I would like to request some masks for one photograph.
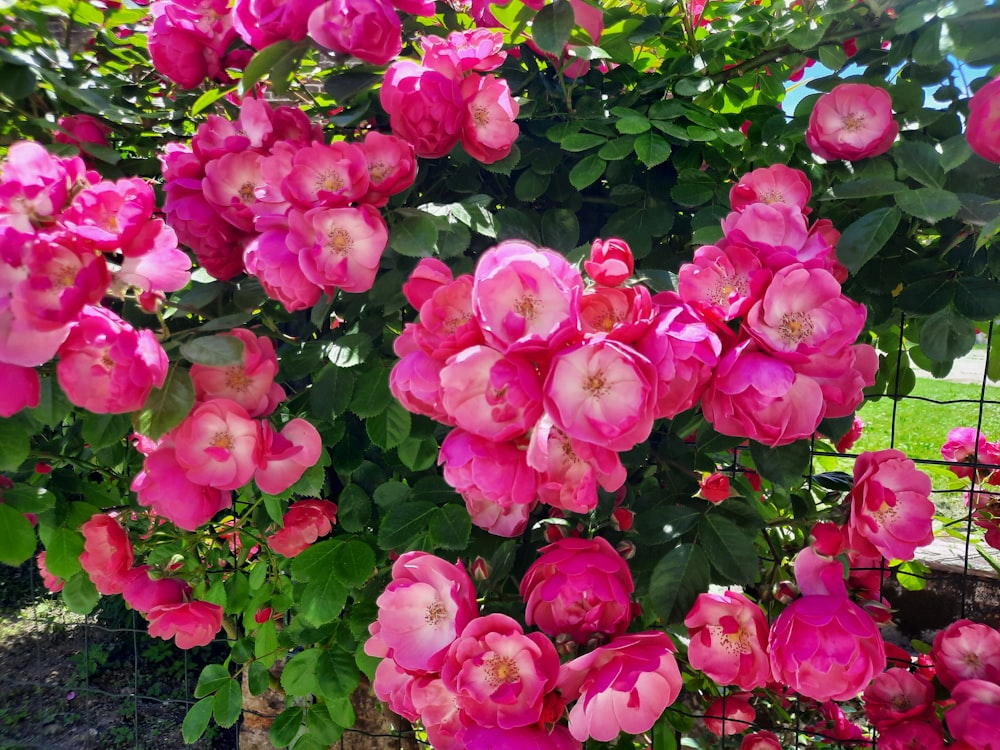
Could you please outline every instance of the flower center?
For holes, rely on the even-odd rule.
[[[447,618],[447,612],[444,603],[437,599],[427,607],[425,614],[425,622],[430,625],[434,626],[438,625]]]
[[[734,655],[751,653],[752,649],[750,643],[749,635],[745,629],[741,627],[731,632],[726,632],[726,629],[721,625],[708,625],[709,629],[715,634],[721,647],[729,653]]]
[[[240,392],[246,392],[252,380],[246,374],[244,366],[240,365],[227,368],[225,380],[226,387],[230,390]]]
[[[318,191],[323,191],[334,192],[342,190],[344,186],[344,182],[340,175],[328,169],[320,175],[316,182]]]
[[[342,228],[336,228],[328,231],[326,246],[338,255],[345,255],[353,248],[353,240],[349,232]]]
[[[478,106],[474,108],[473,117],[474,122],[477,127],[483,127],[489,124],[490,120],[489,112],[486,107]]]
[[[594,398],[598,399],[607,394],[610,389],[602,372],[587,377],[584,384],[584,390],[591,394]]]
[[[796,345],[813,334],[814,330],[814,325],[809,314],[801,311],[785,313],[782,317],[779,327],[780,335],[785,344]]]
[[[541,302],[535,297],[529,294],[524,295],[514,302],[514,310],[521,316],[529,321],[533,320],[538,316],[541,306]]]
[[[471,313],[464,313],[460,314],[456,314],[451,317],[445,319],[443,325],[445,331],[449,334],[453,333],[461,326],[468,322],[472,318]]]
[[[865,114],[860,114],[850,113],[842,118],[842,124],[845,129],[851,132],[856,132],[862,129],[865,118]]]
[[[240,199],[243,203],[248,204],[255,202],[254,185],[250,182],[246,182],[238,189],[238,194]]]
[[[227,450],[231,450],[233,446],[232,436],[227,432],[217,432],[212,438],[209,444],[214,448],[221,448]]]
[[[517,666],[513,659],[509,657],[493,654],[490,659],[486,662],[486,680],[493,687],[497,687],[502,684],[506,683],[508,684],[517,681],[519,677],[519,671]]]
[[[779,191],[775,189],[760,192],[756,195],[761,202],[768,204],[779,202],[784,202],[783,194]]]
[[[734,275],[727,275],[720,279],[709,292],[708,297],[713,304],[719,306],[728,305],[734,294],[741,297],[747,296],[749,292],[747,281],[744,276]]]
[[[382,161],[378,161],[368,165],[368,168],[371,182],[378,183],[384,180],[390,170],[388,166]]]

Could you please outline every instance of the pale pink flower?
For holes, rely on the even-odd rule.
[[[377,207],[384,206],[390,197],[405,190],[413,184],[417,173],[417,166],[413,146],[398,136],[391,134],[383,134],[371,129],[359,145],[364,155],[369,178],[368,190],[359,200]]]
[[[165,517],[184,530],[192,531],[210,520],[218,513],[232,505],[232,493],[191,481],[178,461],[174,444],[170,438],[164,438],[161,443],[146,453],[142,471],[134,477],[130,488],[136,493],[139,504],[153,509],[157,515]]]
[[[323,450],[321,438],[316,428],[305,419],[295,418],[284,424],[279,432],[264,420],[260,425],[260,439],[257,466],[253,475],[255,483],[261,491],[270,494],[277,494],[283,492],[297,482],[306,470],[316,464]]]
[[[961,682],[967,680],[986,680],[1000,685],[1000,631],[985,624],[973,622],[967,619],[961,619],[952,623],[936,635],[931,653],[938,679],[947,689],[953,689]]]
[[[878,747],[883,750],[944,750],[945,746],[942,727],[940,721],[933,717],[928,719],[906,721],[884,727],[879,730],[878,739]],[[947,746],[955,750],[972,750],[968,746],[962,747],[957,743]]]
[[[472,296],[474,311],[488,344],[502,351],[551,349],[579,335],[578,311],[583,287],[582,276],[562,256],[552,251],[538,248],[525,241],[504,241],[480,256],[475,272]]]
[[[891,97],[885,89],[864,84],[847,84],[838,85],[817,100],[811,113],[805,137],[806,143],[812,152],[828,161],[840,159],[854,161],[879,155],[889,150],[900,128],[893,118]]]
[[[178,578],[162,577],[157,573],[154,577],[149,574],[155,570],[150,566],[144,565],[131,569],[122,592],[125,602],[133,609],[144,615],[157,606],[182,603],[189,600],[191,588],[187,582]]]
[[[656,370],[656,403],[654,417],[671,418],[695,405],[702,395],[718,363],[722,350],[721,340],[705,321],[675,293],[670,292],[657,295],[654,299],[656,313],[649,330],[635,342],[635,348],[651,362]]]
[[[947,461],[962,465],[948,465],[949,470],[961,478],[971,478],[974,472],[973,462],[982,465],[1000,465],[1000,442],[989,442],[985,436],[974,428],[964,427],[958,427],[949,431],[946,441],[941,448],[941,455]],[[974,471],[982,479],[992,471],[988,469],[979,468]]]
[[[390,372],[389,383],[390,390],[395,398],[410,412],[423,415],[445,424],[451,424],[451,418],[444,408],[442,401],[441,371],[444,365],[444,361],[432,357],[415,346],[408,351],[400,351],[401,347],[397,347],[397,353],[401,356]],[[406,334],[406,330],[397,340],[397,344]],[[413,336],[407,336],[411,341]]]
[[[110,127],[94,117],[86,114],[75,114],[61,116],[57,122],[59,129],[52,137],[55,142],[73,145],[84,151],[84,144],[92,144],[102,146],[109,146],[108,136],[113,132]]]
[[[952,697],[956,704],[944,714],[949,731],[956,741],[965,743],[978,750],[1000,750],[1000,738],[997,733],[997,727],[1000,722],[1000,684],[977,679],[966,679],[952,689]]]
[[[727,590],[720,594],[712,593],[699,594],[694,605],[683,621],[690,635],[688,658],[693,668],[703,672],[712,680],[720,685],[735,685],[746,691],[765,686],[771,679],[767,651],[768,622],[761,608],[741,593]]]
[[[84,539],[84,550],[79,559],[81,566],[100,593],[106,595],[121,593],[126,582],[134,560],[133,547],[125,531],[115,518],[106,514],[96,514],[79,527]]]
[[[824,418],[835,418],[849,416],[861,405],[864,396],[863,389],[874,384],[879,362],[878,354],[870,344],[855,344],[832,355],[814,353],[804,361],[795,363],[795,370],[801,376],[807,376],[819,386],[824,403]]]
[[[112,288],[117,295],[123,295],[123,290],[130,288],[139,291],[141,295],[163,298],[165,292],[176,291],[186,286],[190,280],[191,258],[178,247],[177,234],[160,219],[146,221],[146,231],[136,238],[146,246],[141,254],[125,254],[118,269],[113,269]],[[147,312],[152,310],[144,305]]]
[[[651,728],[666,708],[675,701],[683,684],[673,652],[675,648],[669,636],[662,632],[648,631],[617,636],[613,641],[567,663],[562,666],[557,686],[568,700],[577,700],[569,712],[569,731],[580,742],[589,738],[604,742],[613,741],[621,731],[633,735],[642,734]]]
[[[207,646],[221,629],[224,611],[220,605],[194,599],[194,601],[160,605],[151,609],[147,615],[149,635],[166,640],[173,638],[176,646],[182,649],[188,649],[198,646]]]
[[[619,635],[625,631],[637,610],[631,599],[634,585],[628,565],[618,552],[603,538],[587,539],[568,537],[542,548],[539,557],[529,568],[520,582],[519,591],[525,602],[525,621],[528,626],[534,625],[554,639],[565,634],[581,645],[594,637]]]
[[[60,348],[57,374],[60,385],[72,403],[94,413],[126,413],[141,409],[153,387],[162,387],[166,378],[169,362],[164,350],[151,329],[137,330],[106,308],[89,305],[81,314],[79,319]]]
[[[402,286],[403,293],[410,305],[419,312],[424,304],[440,289],[449,285],[455,280],[451,269],[442,261],[436,258],[421,258],[407,280]],[[468,304],[468,312],[471,317],[471,288]]]
[[[745,736],[742,741],[739,750],[782,750],[782,746],[778,737],[773,733],[769,731],[760,731]]]
[[[756,712],[749,702],[751,693],[733,693],[723,697],[714,699],[706,709],[704,720],[705,726],[708,731],[717,736],[725,736],[739,734],[747,730],[752,724],[756,717]]]
[[[289,558],[295,557],[314,543],[317,539],[330,533],[336,520],[337,505],[327,500],[317,499],[307,499],[294,502],[282,518],[282,528],[266,537],[267,544],[275,552]]]
[[[514,439],[524,435],[542,414],[541,398],[542,390],[539,374],[531,362],[516,355],[504,355],[488,346],[475,346],[466,349],[451,357],[440,373],[442,407],[450,418],[449,422],[479,436],[499,441]]]
[[[724,249],[713,245],[698,247],[691,262],[683,264],[678,273],[678,292],[682,300],[693,307],[710,321],[720,325],[724,322],[743,316],[760,297],[771,277],[771,272],[765,268],[752,248],[742,244],[726,241]]]
[[[425,691],[425,685],[433,680],[440,681],[440,678],[408,671],[399,666],[392,657],[382,657],[376,668],[372,688],[377,698],[388,705],[391,710],[411,722],[419,721],[421,717],[414,704],[414,694]]]
[[[467,490],[463,496],[472,524],[496,536],[511,538],[517,537],[524,533],[532,511],[537,503],[533,500],[527,503],[504,503],[484,493]]]
[[[865,715],[880,733],[888,726],[919,719],[929,719],[934,717],[934,687],[926,677],[898,667],[893,667],[875,677],[863,692]]]
[[[41,144],[31,141],[18,141],[11,145],[4,157],[0,185],[0,227],[9,226],[26,233],[33,233],[37,227],[48,224],[50,219],[62,211],[71,197],[71,190],[100,182],[100,175],[87,169],[81,157],[61,158],[49,153]]]
[[[771,255],[798,257],[800,251],[806,244],[809,237],[808,225],[799,207],[783,203],[768,204],[758,202],[749,204],[740,212],[733,212],[727,215],[722,224],[725,235],[725,244],[736,243],[750,246],[764,259]]]
[[[429,354],[443,361],[467,348],[483,343],[483,336],[473,311],[473,278],[467,273],[434,290],[421,306],[419,323],[410,329],[417,345]]]
[[[278,371],[278,363],[273,344],[267,336],[257,336],[247,329],[239,328],[220,334],[237,338],[242,344],[242,353],[238,364],[217,366],[192,363],[190,373],[195,389],[196,397],[200,402],[216,398],[227,398],[243,406],[251,417],[267,416],[285,396],[283,389],[273,381]]]
[[[561,350],[552,360],[544,388],[546,409],[557,426],[570,437],[621,451],[628,450],[649,436],[656,413],[657,373],[648,359],[630,347],[608,339],[596,339]]]
[[[440,673],[445,686],[455,693],[463,724],[472,725],[476,724],[507,729],[535,724],[542,716],[545,695],[554,688],[559,672],[559,657],[552,642],[541,633],[524,634],[520,625],[512,618],[502,614],[491,614],[471,620],[449,647]]]
[[[453,78],[459,78],[470,71],[487,72],[494,70],[500,66],[506,58],[502,32],[484,28],[477,28],[468,30],[451,32],[445,37],[429,35],[422,37],[420,42],[423,52],[422,64]]]
[[[969,113],[966,123],[966,137],[972,150],[981,157],[995,163],[1000,163],[1000,136],[997,131],[1000,126],[1000,77],[992,80],[977,91],[969,101]]]
[[[256,276],[269,297],[281,303],[290,312],[308,308],[318,302],[323,290],[315,283],[309,280],[301,269],[297,252],[293,252],[287,244],[288,234],[287,229],[270,229],[257,236],[247,244],[243,254],[241,268],[245,265],[247,273]]]
[[[205,197],[222,218],[241,231],[250,232],[254,230],[254,219],[253,206],[257,200],[256,191],[264,182],[261,170],[262,154],[248,150],[239,152],[229,152],[205,164],[205,176],[202,185]]]
[[[458,142],[462,133],[465,108],[459,82],[439,72],[410,61],[402,60],[394,63],[385,71],[379,99],[390,118],[390,126],[395,135],[412,144],[416,155],[428,158],[439,158],[446,155]]]
[[[495,76],[472,73],[461,82],[460,92],[464,102],[464,107],[461,140],[466,152],[475,159],[485,164],[493,163],[509,155],[519,134],[519,127],[515,121],[519,112],[519,104],[512,96],[506,80]]]
[[[383,65],[394,59],[402,50],[401,21],[388,0],[328,0],[311,12],[308,21],[309,35],[319,44],[338,53],[351,55],[363,61],[377,65]]]
[[[837,701],[850,700],[858,696],[872,678],[885,669],[886,659],[882,638],[872,618],[844,595],[808,594],[794,601],[778,616],[770,631],[768,647],[773,678],[801,695],[820,701],[833,700]]]
[[[47,552],[43,550],[36,555],[36,564],[44,586],[50,593],[57,593],[62,591],[65,582],[60,578],[52,574],[48,569],[46,563]]]
[[[805,173],[800,170],[790,168],[782,164],[776,164],[756,169],[742,176],[729,192],[731,210],[740,211],[752,203],[785,203],[796,207],[805,212],[812,193],[811,183]]]
[[[936,507],[930,499],[931,481],[928,475],[916,469],[915,464],[900,451],[892,449],[864,453],[856,459],[854,466],[854,488],[851,493],[851,514],[849,526],[849,535],[854,548],[864,552],[863,541],[870,543],[886,558],[897,560],[912,560],[917,548],[931,543],[933,537],[932,522]]]
[[[232,21],[234,29],[247,44],[259,50],[283,40],[299,41],[306,36],[309,14],[324,0],[236,0],[232,10]]]
[[[177,462],[183,467],[185,474],[190,481],[222,490],[236,490],[249,482],[258,466],[258,452],[261,440],[260,424],[251,418],[243,407],[228,399],[217,398],[196,406],[173,432]]]
[[[348,292],[364,292],[371,289],[388,239],[388,229],[379,211],[370,205],[363,204],[358,206],[337,208],[316,208],[304,213],[293,211],[289,214],[290,236],[287,243],[298,253],[299,264],[305,277],[324,290],[332,297],[338,288]]]
[[[438,674],[417,677],[411,690],[413,703],[425,730],[430,744],[436,750],[468,750],[463,738],[466,728],[462,722],[462,715],[458,707],[455,694],[444,683]]]
[[[155,207],[155,198],[151,186],[143,180],[136,178],[124,178],[115,182],[103,181],[78,192],[60,218],[63,226],[90,248],[103,252],[120,251],[127,255],[141,255],[150,248],[152,238],[149,233],[151,217]],[[157,230],[163,225],[153,225]]]
[[[71,328],[70,324],[50,330],[41,331],[24,319],[14,314],[9,305],[9,298],[0,294],[0,361],[16,366],[32,368],[45,363],[53,357],[68,335]],[[0,277],[8,269],[0,262]]]
[[[377,600],[379,609],[377,622],[372,626],[373,635],[378,638],[400,667],[413,671],[436,672],[442,669],[448,649],[469,623],[479,616],[474,583],[460,562],[451,563],[428,553],[415,551],[403,554],[392,565],[392,580]]]
[[[634,269],[634,256],[626,241],[618,238],[611,238],[604,240],[599,238],[592,241],[589,260],[584,261],[584,269],[591,278],[598,284],[606,286],[619,286],[632,276]]]
[[[25,367],[0,361],[0,383],[4,383],[0,393],[0,417],[7,418],[25,408],[34,408],[39,404],[41,392],[41,382],[37,370],[33,367]]]
[[[363,151],[358,145],[342,141],[336,141],[330,144],[315,143],[296,150],[292,156],[287,174],[281,182],[281,193],[294,205],[303,209],[322,207],[342,207],[360,199],[369,189],[368,165]]]
[[[607,337],[626,344],[634,344],[639,337],[649,331],[658,308],[653,303],[649,290],[644,286],[623,287],[593,286],[584,290],[579,307],[579,315],[581,328],[584,338]]]

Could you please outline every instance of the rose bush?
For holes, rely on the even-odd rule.
[[[975,67],[1000,65],[991,31],[997,8],[932,1],[883,4],[600,4],[579,0],[489,2],[257,0],[56,5],[16,0],[0,34],[0,96],[11,113],[0,127],[0,464],[0,562],[17,565],[35,555],[46,586],[81,614],[120,594],[157,635],[184,649],[222,640],[230,657],[204,671],[183,735],[193,741],[214,720],[234,723],[229,697],[268,690],[270,669],[287,658],[272,743],[304,750],[334,743],[353,720],[348,698],[364,680],[434,748],[564,747],[638,741],[664,747],[742,733],[741,746],[981,747],[996,711],[995,629],[957,614],[919,662],[882,644],[893,614],[883,586],[894,575],[911,586],[935,527],[927,455],[913,460],[884,445],[852,454],[867,400],[906,397],[915,365],[940,375],[1000,313],[994,87]],[[972,540],[999,547],[996,445],[972,429],[943,436],[944,457],[968,493]]]

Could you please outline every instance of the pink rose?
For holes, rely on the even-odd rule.
[[[420,43],[424,53],[422,64],[453,78],[459,78],[470,71],[489,72],[499,67],[506,57],[502,32],[483,28],[470,29],[472,30],[450,32],[447,37],[427,35],[421,38]]]
[[[481,163],[488,164],[498,161],[509,155],[519,134],[519,127],[515,121],[519,112],[519,103],[512,97],[506,80],[495,76],[472,73],[462,81],[460,90],[464,105],[461,140],[466,152]]]
[[[879,729],[878,740],[878,747],[882,750],[944,750],[945,746],[942,727],[939,720],[933,717],[928,719],[905,721]],[[963,747],[956,743],[948,746],[954,750],[972,750],[967,746]]]
[[[245,267],[247,273],[256,276],[269,297],[280,302],[291,312],[308,308],[317,303],[323,291],[320,287],[305,276],[299,264],[298,253],[291,250],[286,241],[289,235],[287,229],[275,229],[265,231],[247,243],[240,268]]]
[[[142,470],[134,478],[130,488],[136,493],[139,504],[153,509],[156,513],[168,519],[184,530],[192,531],[212,519],[215,515],[232,504],[232,493],[191,481],[177,459],[174,442],[169,438],[164,438],[159,445],[146,454]]]
[[[1000,631],[985,624],[962,619],[952,623],[936,635],[931,653],[938,679],[946,688],[953,689],[961,682],[967,680],[986,680],[1000,685]]]
[[[854,416],[851,427],[836,443],[835,448],[839,454],[848,452],[861,437],[864,430],[865,424],[859,417]]]
[[[541,633],[524,634],[522,628],[514,619],[502,614],[492,614],[472,620],[449,647],[440,673],[445,686],[453,692],[464,724],[508,729],[536,724],[542,716],[545,695],[553,689],[559,674],[559,657],[551,641]]]
[[[579,741],[574,738],[565,726],[555,725],[551,730],[534,725],[507,729],[475,725],[466,729],[462,736],[463,747],[472,748],[515,748],[519,750],[578,750],[582,747]],[[434,743],[435,748],[440,746]]]
[[[60,578],[52,574],[48,569],[46,563],[47,552],[43,550],[36,555],[36,564],[44,586],[50,593],[57,593],[63,590],[64,585],[64,581]]]
[[[812,192],[811,185],[805,173],[781,164],[777,164],[756,169],[742,176],[730,191],[730,202],[732,210],[740,211],[751,203],[786,203],[805,211]]]
[[[287,173],[280,183],[282,196],[296,206],[305,210],[320,207],[342,207],[359,200],[369,189],[368,163],[360,146],[343,141],[336,141],[330,144],[316,143],[297,149],[291,157]]]
[[[445,263],[436,258],[421,258],[402,287],[404,295],[411,306],[419,312],[425,303],[440,289],[449,285],[455,280],[451,270]],[[468,312],[471,316],[471,299]]]
[[[41,393],[41,381],[37,370],[33,367],[25,367],[0,361],[0,380],[3,384],[3,388],[0,392],[0,417],[8,418],[25,408],[34,408],[39,404]]]
[[[173,432],[177,461],[190,481],[222,490],[236,490],[249,482],[258,466],[258,453],[260,442],[260,424],[251,419],[243,407],[228,399],[217,398],[197,406]]]
[[[612,636],[624,633],[637,610],[630,599],[634,586],[628,565],[604,538],[585,539],[569,537],[540,549],[540,556],[530,567],[521,581],[519,591],[526,604],[525,621],[527,625],[534,625],[553,638],[566,634],[581,645],[594,636]]]
[[[749,246],[765,261],[772,255],[781,259],[781,265],[786,265],[788,257],[796,260],[809,239],[809,227],[799,207],[783,203],[769,204],[758,202],[749,204],[740,212],[732,212],[724,218],[722,224],[725,235],[725,246],[734,243]]]
[[[439,158],[446,155],[459,141],[466,109],[458,82],[439,72],[410,61],[396,61],[386,70],[380,92],[380,99],[383,107],[389,115],[391,128],[394,134],[413,145],[416,156]]]
[[[310,546],[319,538],[328,535],[332,530],[332,524],[336,522],[337,505],[327,500],[315,499],[307,499],[294,502],[282,518],[282,528],[267,537],[268,546],[274,551],[288,558],[295,557]]]
[[[947,461],[965,465],[950,465],[948,469],[961,478],[972,478],[974,471],[973,463],[977,463],[981,467],[974,470],[980,480],[991,473],[990,469],[981,468],[983,464],[992,465],[1000,465],[1000,442],[988,442],[986,436],[971,427],[958,427],[949,431],[946,441],[941,448],[941,455]]]
[[[304,276],[332,297],[338,289],[348,292],[356,293],[370,290],[374,282],[382,255],[388,241],[388,229],[379,211],[369,204],[336,208],[316,208],[303,213],[293,210],[289,215],[290,236],[288,242],[291,247],[298,248],[298,260]]]
[[[721,685],[735,685],[746,691],[765,686],[771,679],[767,650],[768,622],[761,608],[739,592],[726,591],[720,594],[701,593],[683,622],[690,632],[689,661],[692,667],[703,672],[712,680]]]
[[[363,61],[378,65],[386,64],[395,58],[402,50],[401,25],[399,17],[388,0],[329,0],[313,10],[308,20],[309,35],[319,44],[338,53],[352,55]]]
[[[715,472],[709,475],[703,476],[699,484],[699,491],[697,495],[716,505],[729,498],[732,494],[731,486],[729,477],[719,472]]]
[[[742,741],[739,750],[783,750],[779,738],[773,733],[769,731],[760,731],[745,736]]]
[[[132,545],[125,531],[114,517],[103,514],[96,514],[80,526],[80,530],[84,537],[84,550],[79,559],[82,567],[97,589],[99,593],[106,595],[122,593],[135,558]]]
[[[605,337],[627,344],[633,344],[649,330],[660,307],[654,304],[649,291],[645,286],[619,287],[600,286],[596,285],[585,289],[580,302],[579,315],[582,332],[585,339]]]
[[[811,113],[805,137],[806,143],[812,152],[828,161],[840,159],[851,161],[877,156],[889,150],[899,131],[898,125],[893,118],[891,97],[885,89],[864,84],[847,84],[838,85],[818,99]]]
[[[323,449],[321,438],[316,428],[305,419],[295,418],[285,423],[279,432],[264,420],[260,425],[260,442],[256,468],[253,475],[255,483],[264,492],[270,494],[278,494],[285,491],[299,480],[306,470],[317,464]]]
[[[972,150],[983,158],[995,163],[1000,163],[1000,77],[994,79],[978,90],[969,101],[969,113],[966,122],[966,137]]]
[[[224,611],[221,606],[200,600],[154,606],[147,615],[149,635],[167,640],[173,638],[177,647],[183,649],[209,645],[221,628]]]
[[[724,322],[743,316],[761,296],[772,275],[768,269],[763,267],[758,255],[751,247],[734,242],[726,242],[724,249],[713,245],[698,247],[691,262],[683,264],[678,273],[678,292],[682,300],[693,307],[709,321],[720,327]]]
[[[897,449],[861,453],[854,464],[854,488],[851,493],[852,508],[849,526],[849,536],[855,549],[865,552],[864,545],[873,545],[885,558],[899,560],[912,560],[917,547],[930,544],[933,539],[932,521],[936,508],[930,499],[931,481],[928,475],[916,469],[915,464]]]
[[[611,238],[604,240],[598,239],[593,240],[590,251],[590,259],[584,262],[584,268],[587,273],[596,283],[606,286],[619,286],[632,276],[634,269],[634,259],[631,249],[623,239]]]
[[[301,41],[306,35],[309,15],[323,0],[236,0],[232,12],[232,20],[234,28],[246,43],[259,50],[282,40]]]
[[[83,150],[83,144],[93,144],[101,146],[109,146],[108,135],[112,132],[111,128],[92,116],[83,114],[61,116],[58,121],[59,130],[52,136],[55,142],[73,145]]]
[[[752,724],[756,717],[756,712],[748,700],[752,697],[750,693],[734,693],[713,700],[706,709],[704,720],[705,725],[709,732],[717,736],[725,736],[739,734],[747,730]]]
[[[383,134],[373,130],[368,132],[360,146],[365,157],[369,180],[367,191],[359,200],[377,207],[385,205],[390,197],[405,190],[413,184],[417,173],[417,166],[413,146],[401,138],[391,134]]]
[[[898,667],[893,667],[875,677],[865,689],[863,694],[865,714],[880,733],[888,726],[919,719],[928,719],[934,717],[934,687],[926,677]]]
[[[243,406],[250,416],[256,417],[269,415],[285,397],[284,390],[273,381],[279,368],[273,344],[267,336],[257,336],[248,330],[237,328],[219,335],[234,337],[242,344],[242,353],[238,364],[215,366],[196,363],[191,364],[190,372],[195,388],[196,397],[200,402],[216,398],[227,398]]]
[[[945,713],[945,720],[949,730],[956,741],[965,743],[978,750],[1000,750],[1000,738],[997,733],[997,727],[1000,722],[1000,684],[976,679],[967,679],[953,688],[952,697],[956,704]]]
[[[581,743],[589,738],[603,742],[613,741],[621,731],[635,736],[649,730],[667,707],[675,701],[683,684],[673,652],[675,648],[669,636],[662,632],[650,631],[620,635],[610,643],[562,665],[558,686],[566,700],[576,701],[569,713],[569,731]]]
[[[188,600],[191,588],[187,582],[177,578],[161,577],[151,577],[150,572],[154,570],[149,565],[144,565],[131,570],[122,592],[123,597],[129,606],[144,615],[157,606],[182,603]]]

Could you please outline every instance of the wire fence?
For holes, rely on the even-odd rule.
[[[50,750],[164,750],[189,747],[199,750],[254,750],[271,746],[266,741],[268,722],[275,712],[248,694],[244,719],[231,729],[213,727],[194,745],[184,745],[180,730],[202,666],[226,657],[225,645],[182,651],[147,635],[143,622],[121,604],[106,603],[97,616],[70,615],[44,588],[32,563],[16,570],[5,568],[0,579],[0,750],[43,748]],[[928,373],[918,373],[917,387],[907,393],[905,353],[896,352],[895,380],[879,403],[867,405],[859,412],[868,427],[854,454],[838,454],[813,446],[813,472],[850,460],[861,450],[899,448],[934,477],[934,498],[940,512],[954,519],[938,528],[935,543],[917,554],[919,563],[892,577],[882,564],[883,594],[896,613],[887,634],[905,649],[913,638],[929,643],[936,631],[963,617],[1000,627],[1000,585],[997,580],[995,551],[982,544],[975,508],[1000,510],[1000,488],[984,486],[971,498],[946,480],[951,463],[941,458],[940,447],[952,427],[972,427],[989,439],[1000,439],[1000,388],[987,378],[995,333],[991,323],[972,353],[958,362],[949,376],[933,381]],[[769,729],[781,738],[783,747],[878,748],[874,730],[866,729],[861,737],[847,737],[840,724],[857,719],[863,725],[863,714],[848,704],[843,715],[829,717],[826,726],[806,725],[803,716],[815,716],[816,704],[789,697],[782,720],[745,724],[719,716],[725,730]],[[393,730],[386,725],[348,730],[339,743],[341,750],[410,750],[429,745],[409,728]],[[741,746],[741,734],[714,737],[704,731],[705,706],[681,703],[670,710],[692,721],[692,737],[702,738],[699,746],[735,750]],[[976,453],[964,465],[975,470],[986,465]],[[661,750],[651,738],[646,747]],[[720,714],[728,712],[724,696]]]

